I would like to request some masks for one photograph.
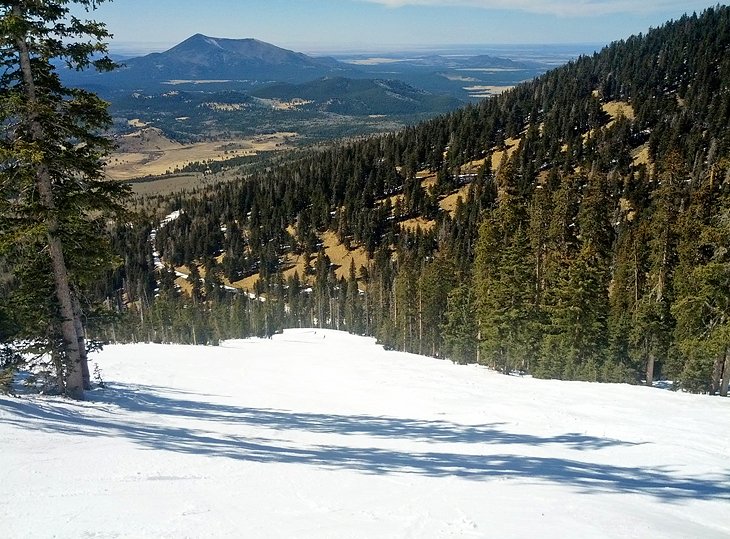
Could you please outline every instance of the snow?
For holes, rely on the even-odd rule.
[[[314,329],[290,330],[269,340],[226,341],[220,348],[145,344],[109,346],[94,356],[107,386],[90,392],[88,402],[76,403],[53,397],[0,397],[0,520],[4,537],[271,537],[275,538],[470,537],[730,537],[730,400],[641,387],[538,380],[500,375],[479,366],[454,366],[451,362],[384,350],[371,339]]]
[[[161,260],[161,256],[159,252],[156,248],[156,240],[158,229],[153,229],[150,231],[149,240],[153,249],[153,261],[156,269],[160,269],[165,268],[165,264]],[[166,226],[171,222],[179,218],[182,213],[182,210],[175,210],[163,218],[160,223],[159,228],[162,228]],[[179,276],[183,276],[178,272],[176,272]]]
[[[205,41],[211,45],[218,48],[223,49],[223,48],[218,41],[212,38],[206,38]]]

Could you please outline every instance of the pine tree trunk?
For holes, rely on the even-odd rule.
[[[725,351],[723,366],[723,372],[722,379],[720,387],[720,396],[727,397],[730,384],[730,348],[726,348]]]
[[[727,360],[727,354],[724,352],[716,357],[713,367],[710,394],[714,395],[720,392],[722,384],[724,366]]]
[[[655,355],[653,349],[649,343],[648,349],[646,371],[646,385],[650,387],[653,386],[654,373],[655,361]]]
[[[59,225],[52,191],[52,183],[49,170],[46,164],[42,162],[36,166],[35,181],[42,205],[47,211],[47,238],[57,299],[60,307],[61,327],[66,357],[65,393],[75,399],[84,399],[83,375],[79,350],[79,339],[74,321],[74,308],[62,244],[58,234]],[[25,86],[25,92],[31,112],[28,119],[31,135],[34,141],[43,142],[43,128],[36,116],[37,100],[28,46],[23,39],[18,39],[16,43],[19,51],[20,65]],[[12,12],[19,18],[23,18],[22,7],[15,5]]]
[[[422,298],[422,287],[419,282],[419,295],[418,318],[418,338],[419,342],[418,347],[418,353],[422,355],[423,343],[423,317],[422,313],[423,309]]]
[[[67,369],[65,380],[66,384],[65,392],[69,397],[83,401],[84,393],[83,372],[79,347],[79,338],[76,331],[74,312],[71,292],[61,242],[50,230],[50,226],[56,223],[49,223],[49,229],[48,238],[56,291],[56,296],[59,302],[62,321],[61,327],[66,355]]]
[[[370,318],[369,299],[370,291],[366,285],[364,297],[365,322],[365,335],[372,335],[371,329]]]
[[[481,365],[481,345],[480,347],[481,341],[481,329],[479,329],[477,334],[476,351],[476,363],[480,365]]]
[[[59,302],[62,321],[62,333],[65,347],[67,364],[66,383],[66,394],[72,398],[80,400],[84,398],[84,390],[83,371],[79,346],[79,337],[76,331],[75,319],[72,298],[61,241],[55,235],[55,230],[52,231],[51,226],[57,226],[53,219],[49,226],[48,238],[57,298]]]
[[[52,362],[56,370],[55,376],[59,391],[63,394],[65,394],[66,390],[64,375],[64,371],[63,364],[56,350],[51,350],[51,356]]]
[[[84,326],[82,322],[82,310],[79,300],[75,296],[74,301],[74,321],[78,339],[79,352],[81,365],[84,390],[90,390],[91,388],[90,374],[88,362],[88,358],[86,348],[86,336]]]

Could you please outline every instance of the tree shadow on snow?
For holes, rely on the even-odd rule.
[[[161,387],[114,384],[110,389],[91,393],[94,402],[77,405],[50,400],[0,399],[0,423],[52,433],[82,436],[123,437],[147,449],[234,459],[252,462],[315,465],[323,468],[357,470],[370,474],[406,473],[432,477],[454,476],[474,480],[509,478],[545,481],[572,486],[583,492],[643,493],[666,501],[689,499],[730,499],[730,470],[713,478],[681,477],[662,467],[636,468],[590,463],[570,459],[504,454],[473,454],[474,447],[516,444],[531,446],[559,445],[582,451],[637,444],[571,433],[550,437],[506,432],[499,424],[463,425],[449,422],[360,415],[351,416],[301,413],[279,410],[249,408],[192,400],[192,394]],[[390,449],[341,445],[301,445],[275,436],[294,431],[343,435],[357,437],[403,439],[434,443],[464,444],[465,452],[409,452]],[[251,426],[258,435],[265,429],[271,430],[274,438],[250,437]],[[211,422],[225,424],[221,432],[211,433]],[[201,421],[200,430],[188,426],[193,421]],[[176,419],[185,419],[186,426],[175,425]]]
[[[608,447],[640,445],[636,443],[572,433],[548,437],[510,433],[498,428],[501,424],[466,425],[443,421],[408,419],[384,416],[301,413],[283,410],[252,408],[214,403],[207,400],[191,400],[187,395],[199,395],[163,387],[115,384],[106,391],[93,393],[95,402],[110,404],[131,412],[153,413],[157,415],[188,418],[204,421],[228,423],[234,425],[251,425],[279,431],[304,431],[327,434],[364,435],[380,438],[393,438],[425,441],[479,444],[524,444],[537,446],[560,444],[579,451],[600,449]]]

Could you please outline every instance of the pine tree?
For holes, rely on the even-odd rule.
[[[453,261],[439,254],[435,259],[426,264],[422,270],[418,284],[418,335],[419,339],[418,353],[434,356],[440,355],[442,341],[441,328],[445,322],[445,314],[447,310],[449,293],[455,285],[456,277],[455,266]]]
[[[476,319],[474,315],[475,307],[475,295],[471,284],[462,284],[451,291],[448,296],[445,320],[441,328],[444,341],[444,351],[446,357],[457,363],[464,364],[477,362],[477,330]]]
[[[677,233],[676,224],[682,210],[683,200],[682,186],[687,175],[681,162],[681,158],[677,152],[673,152],[663,163],[657,179],[659,184],[653,195],[651,219],[647,221],[648,257],[648,267],[644,279],[645,283],[643,293],[639,296],[634,313],[633,334],[645,367],[645,379],[647,385],[652,385],[657,366],[662,364],[668,352],[674,324],[671,314],[673,273],[676,265]]]
[[[498,206],[484,220],[479,230],[474,267],[474,277],[477,297],[480,344],[483,362],[506,373],[516,369],[527,370],[536,348],[538,340],[537,314],[535,300],[535,276],[533,258],[527,231],[527,213],[524,198],[518,194],[511,160],[503,164],[497,179],[499,185]]]
[[[348,332],[356,334],[362,334],[364,330],[363,317],[363,309],[358,282],[356,276],[354,259],[351,259],[348,278],[345,287],[345,294],[346,300],[344,312],[345,314],[345,326]]]
[[[56,59],[75,69],[87,68],[108,69],[114,65],[106,56],[96,60],[92,58],[107,51],[102,40],[109,37],[104,25],[70,16],[70,4],[93,10],[99,2],[94,0],[29,2],[17,0],[0,5],[0,24],[4,28],[0,40],[0,63],[3,69],[0,79],[0,155],[3,165],[0,175],[1,212],[0,237],[4,255],[20,264],[17,254],[29,251],[24,246],[41,245],[48,258],[30,265],[46,273],[15,272],[15,286],[18,290],[48,287],[53,299],[38,306],[35,316],[19,322],[25,327],[25,337],[43,344],[54,359],[61,391],[74,398],[82,398],[89,383],[84,366],[85,343],[79,303],[84,277],[80,274],[88,269],[103,270],[112,262],[107,249],[99,253],[74,247],[76,237],[81,241],[99,234],[100,215],[119,209],[116,201],[126,193],[118,183],[104,181],[102,167],[110,142],[98,133],[110,124],[105,103],[91,92],[63,87],[55,67]]]
[[[676,298],[671,307],[672,315],[677,318],[674,336],[682,360],[676,374],[683,388],[693,391],[727,396],[730,383],[730,210],[728,204],[730,200],[730,168],[726,161],[720,171],[725,177],[724,185],[714,180],[712,172],[706,176],[693,195],[691,203],[681,221],[681,239],[679,243],[679,262],[675,282]]]

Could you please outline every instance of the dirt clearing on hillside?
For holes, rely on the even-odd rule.
[[[107,178],[118,180],[128,180],[150,176],[157,176],[171,173],[195,162],[222,161],[238,157],[253,156],[263,152],[287,149],[291,147],[290,140],[298,135],[292,132],[283,132],[236,139],[185,144],[167,138],[158,128],[144,128],[115,139],[119,149],[110,155],[106,168]]]

